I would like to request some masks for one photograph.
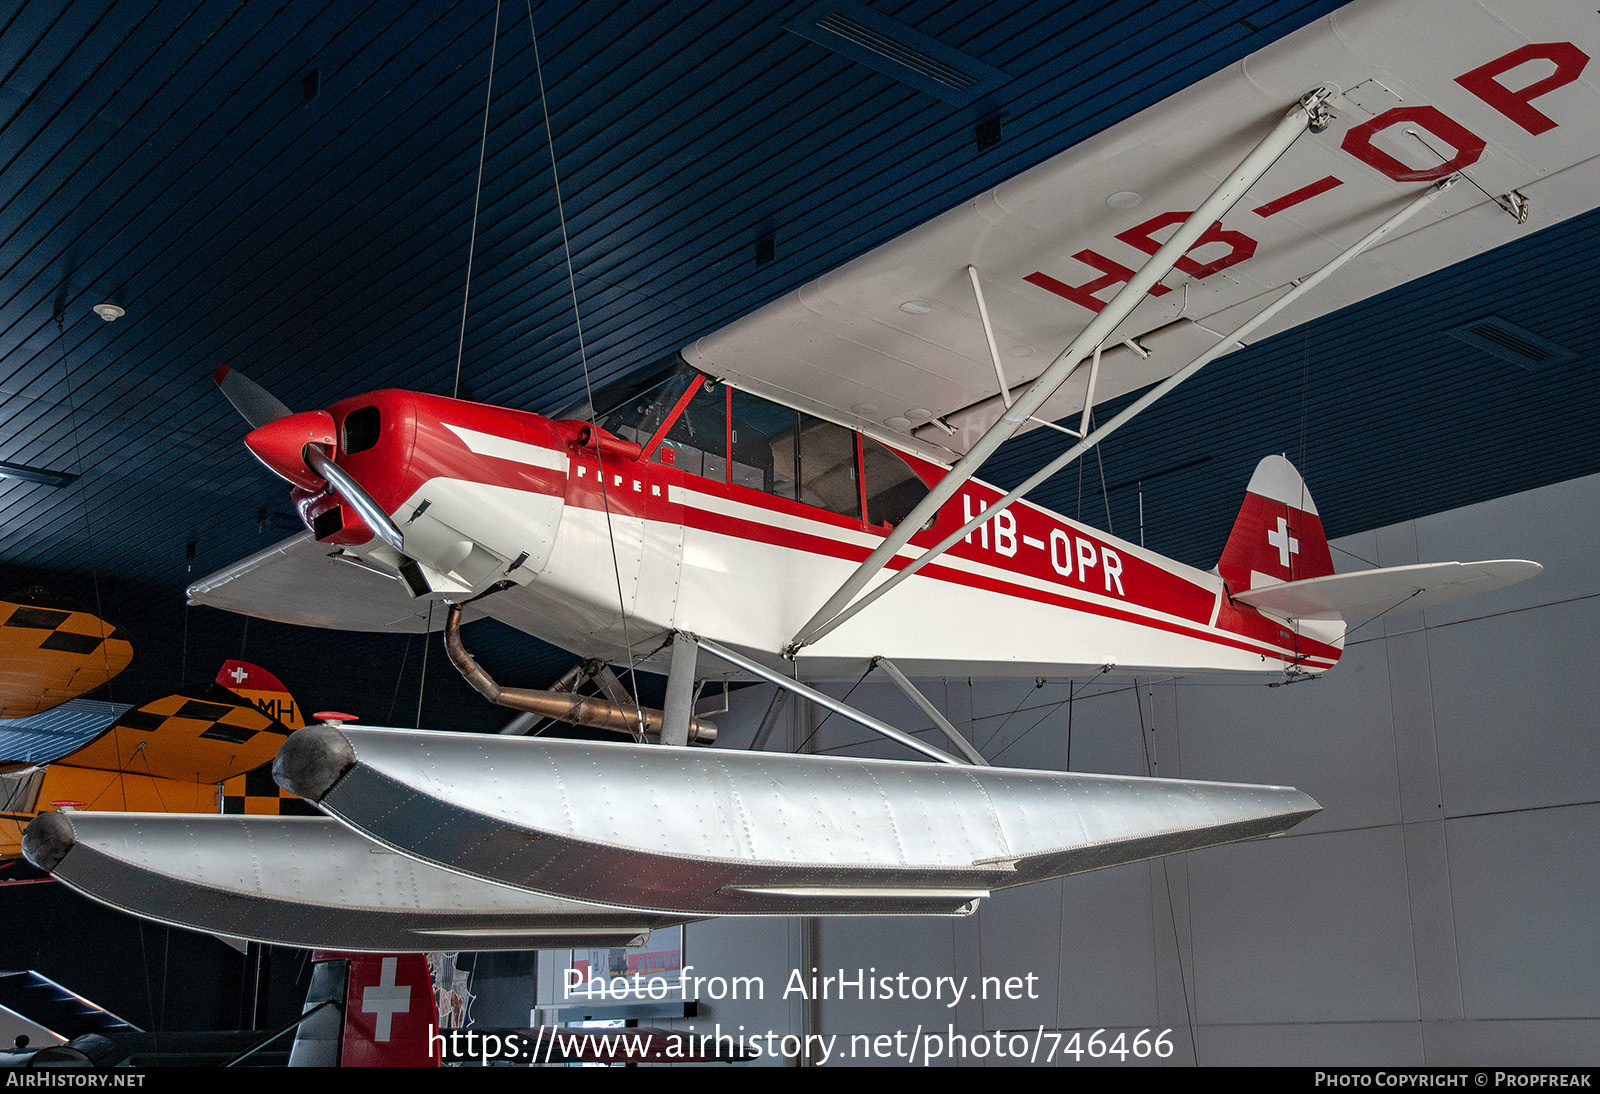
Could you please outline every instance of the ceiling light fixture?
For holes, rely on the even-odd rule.
[[[94,305],[92,311],[108,323],[122,317],[126,314],[125,309],[113,303],[106,302]]]

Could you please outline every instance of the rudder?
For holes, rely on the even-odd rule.
[[[1269,585],[1329,575],[1335,572],[1319,513],[1298,471],[1284,456],[1272,455],[1261,460],[1250,480],[1245,498],[1216,568],[1230,593],[1235,594]]]

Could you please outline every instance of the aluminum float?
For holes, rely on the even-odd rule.
[[[640,944],[652,929],[686,921],[652,912],[602,908],[535,894],[444,871],[377,846],[333,819],[302,817],[47,812],[31,822],[23,838],[23,849],[30,862],[91,899],[151,920],[226,936],[300,947],[379,952],[424,952],[443,949],[518,950],[546,947],[621,947]]]
[[[278,782],[377,842],[440,867],[546,894],[603,905],[652,908],[676,915],[964,914],[994,890],[1188,850],[1282,833],[1321,807],[1294,788],[922,763],[315,725],[293,735],[273,765]]]

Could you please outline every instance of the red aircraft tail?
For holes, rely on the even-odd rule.
[[[1216,568],[1232,595],[1268,585],[1329,575],[1334,572],[1326,537],[1315,505],[1299,473],[1284,456],[1268,456],[1259,463],[1249,483],[1244,501]]]
[[[298,1026],[290,1057],[290,1066],[439,1066],[442,1058],[438,1045],[436,996],[424,954],[395,955],[314,951],[312,979],[302,1013],[324,1008]]]

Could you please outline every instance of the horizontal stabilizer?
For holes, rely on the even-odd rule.
[[[280,782],[376,841],[441,867],[569,899],[695,915],[964,914],[979,893],[1187,850],[1281,833],[1321,807],[1293,788],[878,760],[317,725],[295,734],[280,752],[273,771]]]
[[[1537,575],[1544,568],[1538,563],[1521,560],[1496,560],[1467,563],[1453,562],[1420,564],[1339,574],[1269,585],[1234,594],[1233,600],[1285,619],[1325,620],[1366,618],[1399,606],[1427,608],[1514,584]]]
[[[22,844],[29,861],[90,898],[153,921],[227,936],[296,947],[395,953],[443,950],[520,950],[547,947],[621,947],[637,943],[654,928],[684,922],[684,917],[585,905],[491,884],[438,869],[378,847],[333,819],[298,817],[89,813],[46,812],[30,824]]]
[[[188,602],[285,623],[350,631],[423,634],[428,628],[429,603],[412,598],[398,579],[346,559],[341,549],[317,542],[308,531],[280,542],[188,587]],[[464,623],[484,616],[476,607],[466,608]]]

